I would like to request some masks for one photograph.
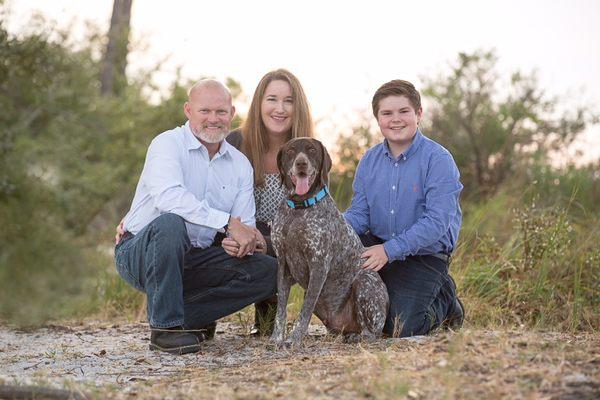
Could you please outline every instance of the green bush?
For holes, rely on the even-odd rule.
[[[172,93],[158,105],[152,105],[143,93],[142,82],[130,82],[119,98],[100,97],[98,84],[99,66],[97,41],[72,44],[67,33],[48,29],[44,21],[32,20],[28,32],[19,36],[10,35],[4,27],[6,17],[2,14],[0,21],[0,125],[0,238],[0,318],[23,324],[40,323],[50,318],[81,314],[81,310],[92,310],[100,297],[92,295],[99,274],[107,266],[107,257],[98,256],[96,248],[107,226],[114,226],[118,220],[104,217],[101,224],[96,223],[112,201],[125,191],[128,196],[133,192],[149,141],[162,129],[183,122],[184,118],[180,110],[186,91],[179,85],[174,85]],[[123,215],[123,208],[112,213]]]

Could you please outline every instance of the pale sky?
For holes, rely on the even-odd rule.
[[[168,61],[157,79],[158,84],[165,84],[171,80],[177,67],[181,66],[184,77],[192,79],[207,75],[222,79],[228,76],[240,81],[246,95],[251,96],[259,80],[268,71],[282,66],[298,76],[304,87],[318,123],[317,132],[325,142],[332,143],[338,132],[359,118],[369,107],[372,94],[383,82],[398,78],[411,80],[419,87],[422,76],[433,76],[445,71],[460,51],[471,52],[477,49],[495,49],[502,74],[517,70],[527,73],[537,71],[540,85],[550,95],[563,97],[568,105],[588,104],[600,112],[600,0],[562,0],[438,1],[434,0],[406,1],[344,1],[310,0],[290,2],[269,0],[237,1],[133,0],[132,19],[132,41],[146,48],[131,53],[129,73],[167,57]],[[88,19],[107,31],[113,0],[8,0],[4,3],[12,10],[10,29],[18,31],[35,9],[63,26],[75,19],[77,29]],[[589,130],[578,146],[586,148],[590,157],[600,157],[600,128]],[[245,104],[237,106],[244,114]]]

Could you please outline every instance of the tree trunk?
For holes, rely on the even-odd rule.
[[[114,0],[113,9],[108,36],[108,42],[103,61],[101,76],[101,95],[107,95],[118,94],[124,85],[125,81],[125,70],[127,62],[128,46],[130,27],[130,18],[131,14],[132,0]]]

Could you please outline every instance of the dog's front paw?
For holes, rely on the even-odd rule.
[[[290,338],[290,339],[284,341],[280,346],[280,348],[288,350],[292,350],[297,349],[301,346],[301,342],[297,340],[294,340]]]
[[[294,348],[298,348],[301,346],[304,335],[303,334],[295,333],[293,332],[285,343],[286,343],[287,348],[293,349]]]
[[[283,340],[285,339],[280,340],[278,339],[270,338],[271,345],[268,347],[271,347],[276,350],[289,350],[295,347],[295,343],[288,339],[289,340]]]
[[[278,332],[276,329],[269,338],[269,341],[273,343],[278,344],[283,343],[285,339],[283,332]]]
[[[357,333],[348,333],[343,335],[343,342],[347,344],[355,344],[361,342],[363,338],[362,338],[361,334]]]

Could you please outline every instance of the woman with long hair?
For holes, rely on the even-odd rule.
[[[297,77],[285,69],[279,69],[269,72],[261,79],[254,93],[247,117],[240,130],[231,132],[226,140],[242,151],[250,161],[254,169],[254,192],[256,207],[256,226],[264,238],[260,243],[266,243],[263,250],[269,255],[275,257],[270,238],[270,225],[278,206],[286,195],[280,179],[277,164],[277,155],[282,146],[292,138],[303,137],[313,137],[313,123],[309,105],[303,89]],[[251,333],[256,334],[265,334],[271,332],[276,308],[276,297],[255,305],[255,323]],[[222,246],[228,254],[236,256],[238,245],[233,239],[227,238],[222,241]]]
[[[240,130],[234,131],[227,137],[227,141],[242,151],[250,161],[254,169],[254,177],[257,227],[266,239],[268,246],[267,254],[275,256],[269,241],[270,231],[269,226],[278,205],[285,196],[284,190],[279,178],[277,164],[277,154],[283,145],[292,138],[301,137],[313,137],[313,124],[309,106],[303,89],[297,78],[290,72],[284,69],[277,69],[266,74],[259,83],[254,93],[247,117]],[[228,253],[234,255],[235,244],[228,240],[223,246]]]

